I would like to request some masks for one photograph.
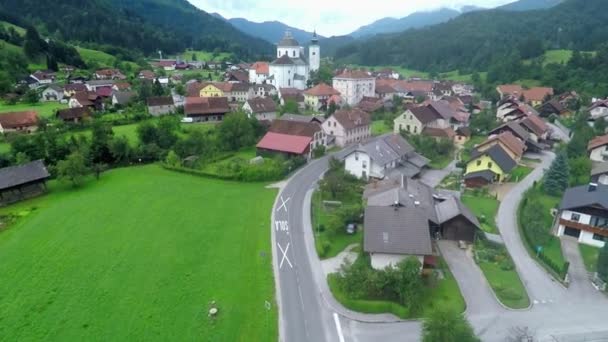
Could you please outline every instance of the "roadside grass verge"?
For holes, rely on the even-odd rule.
[[[473,212],[478,219],[484,231],[490,233],[495,234],[499,234],[495,220],[500,202],[496,199],[487,194],[483,194],[473,191],[467,191],[461,198],[462,202]]]
[[[521,165],[519,165],[514,169],[513,169],[510,175],[510,181],[514,182],[518,182],[525,178],[528,175],[533,171],[533,168]]]
[[[597,264],[600,248],[592,246],[578,243],[578,245],[585,267],[588,272],[597,272]]]

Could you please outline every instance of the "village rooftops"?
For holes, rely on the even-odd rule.
[[[73,108],[69,108],[58,110],[56,116],[61,119],[64,120],[70,120],[79,119],[90,116],[91,115],[90,111],[88,107],[77,107]]]
[[[418,107],[414,107],[409,109],[410,112],[423,124],[427,124],[434,121],[442,118],[442,116],[437,112],[432,109],[428,106],[422,106]]]
[[[169,96],[162,96],[160,97],[151,97],[147,98],[147,104],[149,107],[162,106],[169,106],[174,105],[173,97]]]
[[[247,103],[251,109],[252,113],[261,113],[276,112],[276,105],[272,98],[266,97],[267,98],[261,97],[257,97],[252,99],[247,100]]]
[[[373,79],[375,78],[367,73],[367,72],[359,70],[345,70],[340,74],[334,77],[334,78],[345,79]]]
[[[216,114],[224,114],[229,112],[230,108],[226,97],[211,97],[207,98],[203,97],[187,97],[186,102],[184,107],[184,111],[186,115],[193,115]]]
[[[321,124],[325,121],[325,118],[321,115],[312,116],[310,115],[306,115],[296,114],[286,113],[286,114],[281,115],[280,120],[287,121],[296,121],[305,122],[307,123],[315,121]]]
[[[21,127],[25,127],[36,126],[38,123],[38,116],[37,112],[33,111],[22,111],[20,112],[9,112],[0,114],[0,126],[4,129],[12,129]]]
[[[37,160],[21,165],[8,167],[0,169],[0,190],[6,190],[30,183],[34,182],[43,181],[49,178],[50,174],[41,160]]]
[[[489,156],[500,168],[503,172],[507,173],[517,166],[517,162],[511,158],[505,150],[499,145],[494,145],[488,149],[481,152],[477,150],[473,150],[471,154],[471,160],[474,160],[483,155]]]
[[[303,136],[268,132],[256,146],[257,148],[282,152],[296,154],[303,154],[310,145],[312,138],[307,136]]]
[[[566,190],[560,204],[560,210],[567,210],[591,206],[597,206],[608,210],[608,185],[600,184],[590,184],[570,188]]]
[[[588,143],[588,151],[590,151],[603,146],[608,145],[608,135],[602,135],[604,136],[600,136],[593,139]]]
[[[274,120],[270,127],[268,131],[270,132],[283,134],[287,135],[304,136],[313,138],[316,133],[322,130],[320,124],[311,121],[309,122],[297,121],[289,120],[285,120],[281,117],[280,119]]]
[[[364,111],[357,108],[347,110],[339,110],[334,113],[333,117],[347,130],[370,125],[371,121],[370,115]]]
[[[324,83],[321,83],[305,91],[304,92],[305,95],[314,96],[324,96],[329,97],[333,95],[341,95],[339,94],[341,93],[332,87]]]

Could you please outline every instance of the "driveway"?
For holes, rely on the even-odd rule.
[[[570,283],[568,291],[570,296],[575,296],[582,301],[591,301],[591,302],[604,299],[602,294],[600,293],[592,286],[579,249],[577,240],[575,238],[567,237],[562,237],[561,240],[562,249],[565,257],[570,263],[568,274]]]
[[[441,181],[451,173],[456,170],[456,161],[454,160],[444,168],[439,170],[431,169],[424,170],[420,176],[420,180],[424,183],[432,187],[435,187],[441,183]]]

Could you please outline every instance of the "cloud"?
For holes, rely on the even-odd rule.
[[[483,7],[493,7],[514,1],[514,0],[382,0],[375,1],[365,0],[335,0],[331,1],[323,0],[271,0],[189,0],[196,6],[208,12],[217,12],[226,18],[242,17],[252,21],[280,21],[295,27],[311,31],[315,29],[321,34],[326,36],[347,34],[362,26],[384,17],[403,17],[414,12],[437,9],[442,7],[459,8],[466,5],[473,5]]]

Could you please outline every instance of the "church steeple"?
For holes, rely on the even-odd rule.
[[[313,32],[313,36],[311,40],[311,44],[316,45],[318,44],[318,38],[316,32],[316,28]]]

